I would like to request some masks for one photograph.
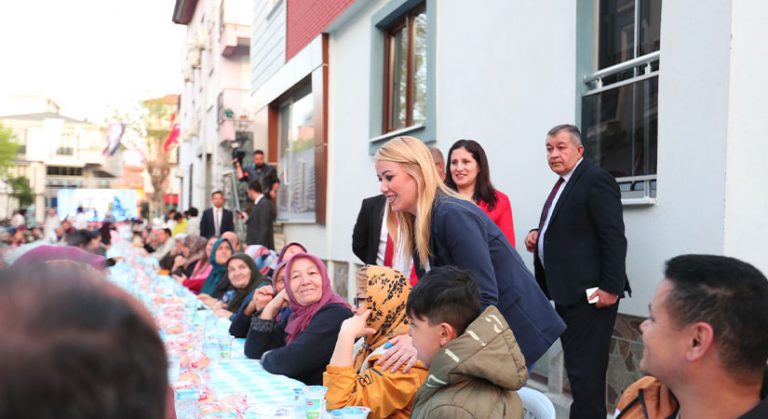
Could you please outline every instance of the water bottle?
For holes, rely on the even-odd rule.
[[[293,411],[295,419],[306,419],[306,401],[304,396],[304,392],[303,388],[294,388],[294,400],[293,405],[294,409]]]
[[[175,395],[175,402],[176,414],[178,418],[189,419],[193,419],[198,418],[199,410],[198,402],[199,396],[199,391],[195,388],[184,388],[180,389],[177,389]]]

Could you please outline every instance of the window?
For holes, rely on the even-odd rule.
[[[585,79],[591,89],[582,96],[582,128],[584,139],[585,154],[616,177],[620,184],[624,198],[655,198],[656,182],[658,99],[658,82],[660,55],[660,36],[661,0],[600,0],[596,57],[599,70]]]
[[[427,120],[427,11],[423,3],[395,21],[387,30],[385,38],[385,49],[384,117],[384,132],[388,132],[422,124]]]
[[[281,183],[278,193],[278,218],[283,220],[312,222],[316,221],[317,192],[316,187],[316,164],[315,160],[316,146],[315,111],[314,96],[310,83],[304,83],[293,90],[288,99],[279,104],[278,113],[278,166]]]

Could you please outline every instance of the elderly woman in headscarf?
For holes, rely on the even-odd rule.
[[[219,316],[228,318],[232,316],[234,311],[238,310],[244,302],[247,302],[253,295],[254,290],[270,283],[269,279],[262,276],[259,272],[253,260],[248,256],[242,253],[238,253],[230,257],[226,264],[226,278],[220,282],[219,287],[225,289],[221,299],[214,303],[209,302],[205,304],[216,310],[214,314]]]
[[[245,343],[245,355],[251,358],[259,358],[265,370],[274,374],[282,374],[311,385],[322,384],[322,374],[331,357],[338,332],[343,321],[353,315],[346,301],[332,290],[326,268],[322,261],[315,256],[304,253],[300,253],[293,256],[287,263],[284,275],[286,285],[284,290],[277,294],[273,300],[269,302],[261,312],[255,314]],[[286,318],[275,319],[286,304],[293,312]]]
[[[409,326],[406,309],[407,300],[411,290],[409,282],[401,273],[391,268],[378,266],[367,266],[360,270],[357,276],[356,315],[344,321],[341,327],[333,354],[323,377],[323,384],[329,388],[326,398],[329,410],[349,406],[365,406],[371,408],[371,418],[409,418],[416,392],[426,379],[429,370],[418,361],[407,373],[400,369],[395,372],[374,367],[375,363],[391,345],[387,345],[390,339],[408,332]],[[357,383],[367,383],[363,387]]]
[[[226,277],[227,273],[226,264],[233,252],[232,244],[226,239],[218,239],[214,244],[209,258],[209,262],[212,266],[211,271],[202,286],[198,298],[205,303],[219,300],[227,289],[220,286],[223,281],[227,281]]]
[[[272,299],[285,288],[284,276],[283,274],[286,266],[286,262],[282,262],[275,268],[270,285],[259,287],[255,290],[253,296],[248,301],[242,305],[240,310],[231,317],[230,334],[237,338],[246,338],[251,322],[252,316],[258,312],[261,312]],[[278,314],[276,321],[279,324],[281,317],[290,315],[290,308],[284,307]]]

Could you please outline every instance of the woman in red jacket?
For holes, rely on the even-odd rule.
[[[490,180],[488,161],[485,153],[480,144],[473,140],[462,139],[454,143],[448,153],[448,164],[446,170],[445,184],[449,187],[477,204],[501,230],[507,238],[511,246],[515,248],[515,238],[511,206],[508,196],[502,192],[494,188]]]

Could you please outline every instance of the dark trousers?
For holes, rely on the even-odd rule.
[[[610,341],[613,331],[618,308],[618,303],[610,307],[597,309],[594,304],[589,304],[585,301],[577,304],[564,306],[556,304],[556,310],[565,322],[567,327],[561,338],[564,354],[565,367],[570,384],[573,400],[570,410],[570,419],[605,419],[607,414],[606,403],[606,375],[608,364]]]

